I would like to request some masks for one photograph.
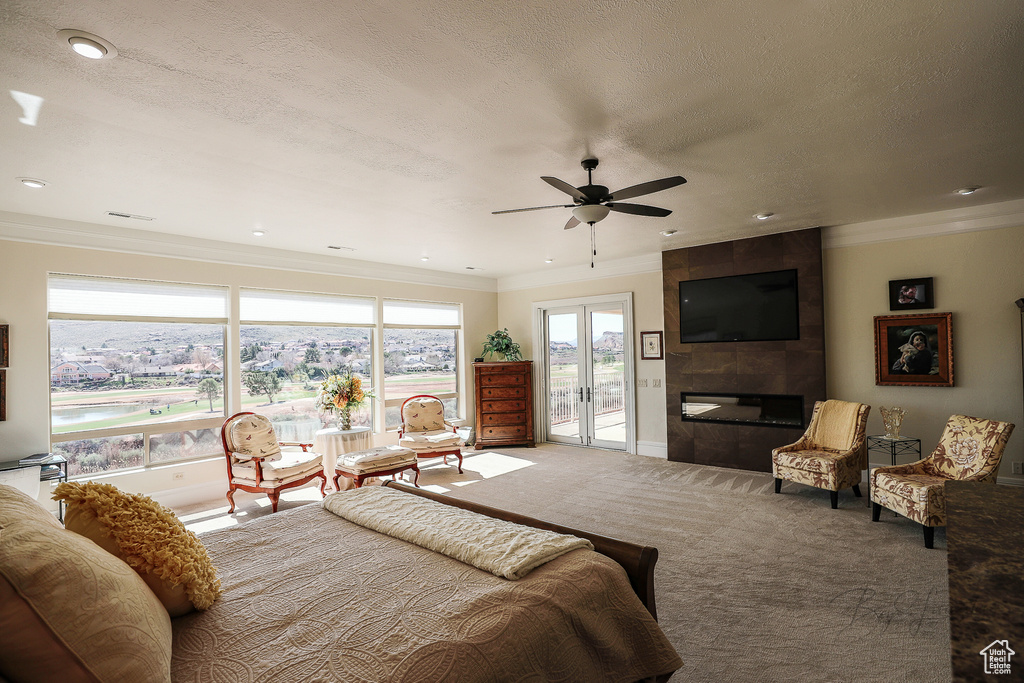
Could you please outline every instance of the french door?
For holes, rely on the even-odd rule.
[[[538,310],[538,325],[542,343],[534,348],[543,349],[544,359],[541,375],[541,398],[545,436],[549,441],[635,452],[632,381],[631,306],[627,298],[597,301],[589,299],[574,302],[550,302]]]

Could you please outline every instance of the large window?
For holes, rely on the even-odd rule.
[[[458,350],[458,339],[461,322],[461,307],[457,304],[385,300],[383,306],[383,323],[384,385],[387,428],[395,428],[401,423],[400,406],[405,399],[418,394],[431,394],[441,399],[445,406],[445,418],[453,419],[459,417]]]
[[[48,288],[50,331],[51,439],[54,450],[69,457],[69,475],[90,474],[166,461],[211,455],[220,451],[216,431],[224,418],[224,349],[227,314],[227,288],[65,275],[50,275]]]
[[[373,391],[373,332],[375,299],[318,294],[244,289],[240,292],[241,338],[240,358],[243,388],[242,408],[266,415],[272,422],[280,440],[311,442],[316,431],[324,425],[324,416],[319,415],[314,405],[314,399],[320,382],[329,375],[351,372],[362,377],[365,390]],[[369,400],[352,416],[354,425],[373,426],[373,405]]]

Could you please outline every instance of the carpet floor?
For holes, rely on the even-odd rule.
[[[919,525],[884,511],[880,523],[871,523],[869,500],[841,491],[838,510],[831,510],[828,492],[796,484],[783,484],[782,494],[774,494],[771,474],[708,467],[600,450],[545,444],[535,448],[507,448],[466,452],[463,474],[439,461],[424,461],[419,483],[424,488],[551,521],[659,548],[655,577],[659,622],[685,663],[673,681],[876,681],[916,683],[951,680],[945,530],[937,529],[934,550],[925,549]],[[235,517],[219,502],[176,511],[195,532],[237,524],[271,512],[266,496],[238,493]],[[318,500],[319,489],[307,488],[283,494],[280,510]]]

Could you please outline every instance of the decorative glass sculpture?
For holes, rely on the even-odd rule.
[[[900,407],[883,407],[879,408],[882,418],[886,436],[893,439],[899,438],[901,425],[907,411]]]

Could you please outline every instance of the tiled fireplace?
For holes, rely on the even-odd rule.
[[[771,470],[770,449],[798,440],[809,420],[815,401],[826,398],[825,375],[821,237],[818,228],[663,252],[666,366],[666,401],[669,460],[762,471]],[[796,268],[799,315],[799,338],[782,341],[680,342],[679,281],[778,271]],[[684,416],[684,398],[703,407],[691,407]],[[733,400],[711,409],[712,399]],[[741,405],[759,400],[759,405]]]

